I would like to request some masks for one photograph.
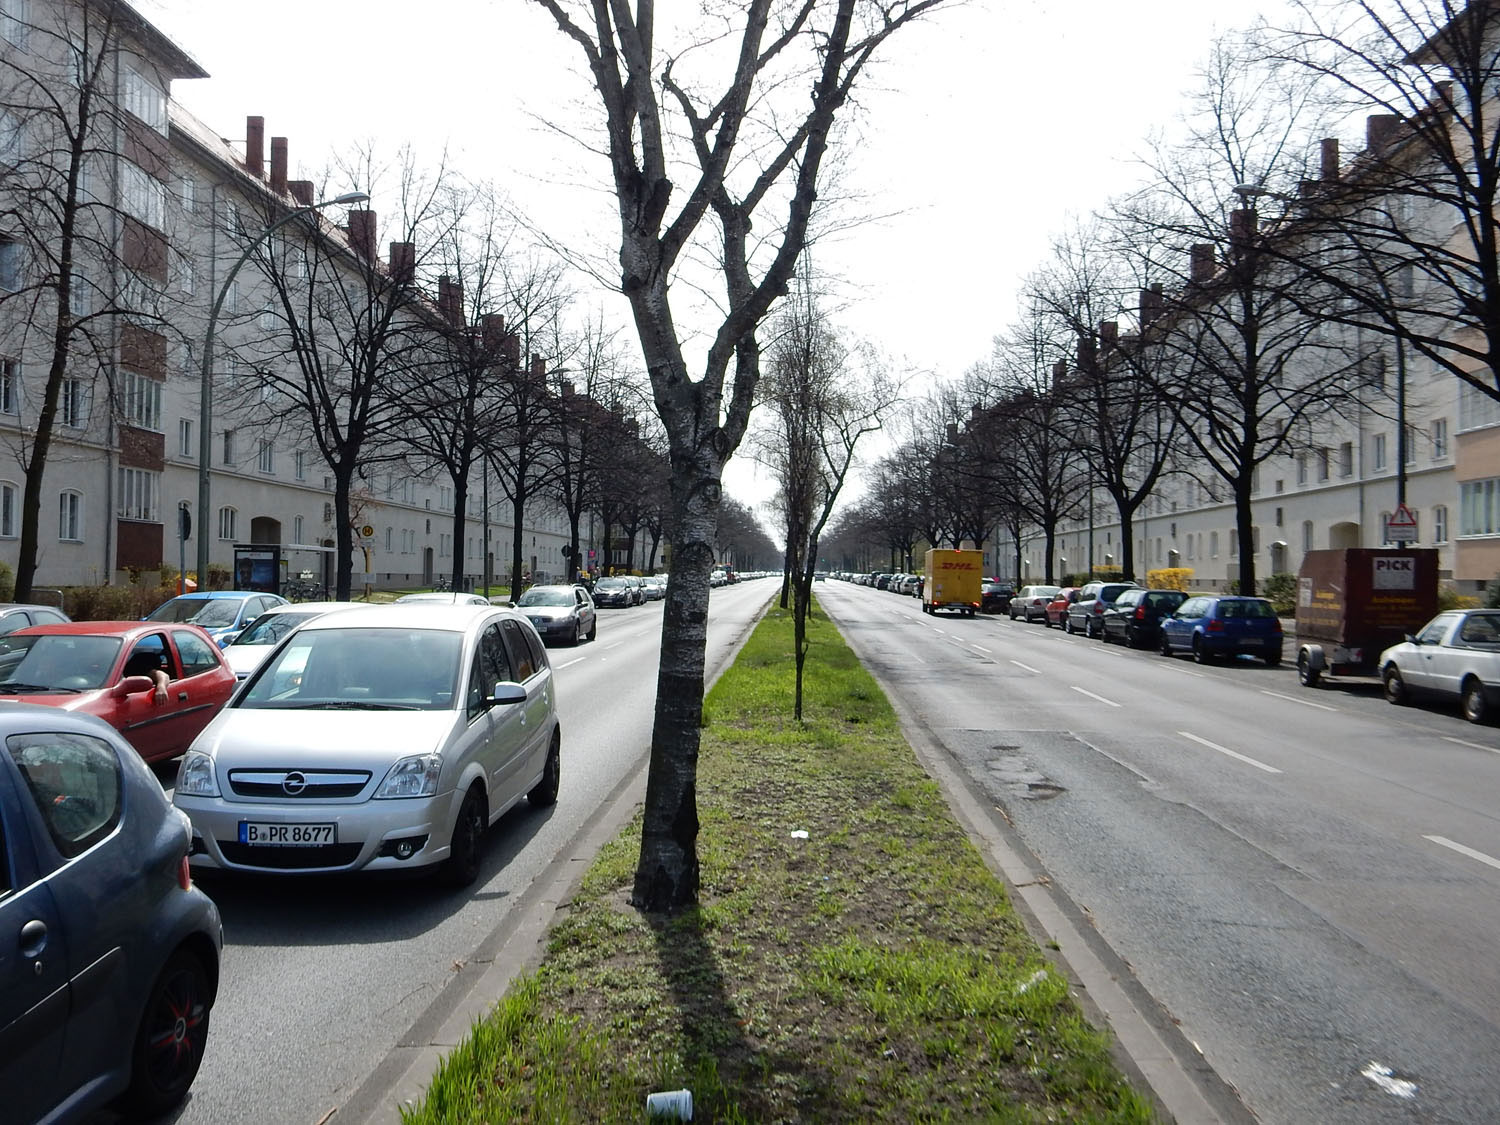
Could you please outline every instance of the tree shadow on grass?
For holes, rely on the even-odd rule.
[[[694,1121],[720,1120],[732,1106],[744,1120],[830,1120],[828,1095],[835,1077],[817,1062],[815,1044],[770,1047],[746,1034],[750,1021],[732,996],[718,952],[706,933],[700,909],[692,908],[680,914],[643,914],[655,937],[661,975],[670,989],[678,1011],[686,1074],[680,1077],[690,1088],[696,1076],[700,1085],[713,1088],[693,1089]]]

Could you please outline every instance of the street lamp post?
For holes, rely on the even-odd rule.
[[[200,429],[198,483],[198,536],[196,558],[199,589],[206,589],[209,555],[210,461],[211,456],[212,374],[215,329],[220,312],[234,278],[255,251],[277,229],[297,218],[328,206],[366,202],[371,197],[365,192],[348,192],[332,198],[296,208],[263,229],[247,246],[231,268],[220,286],[211,309],[204,340],[200,381]]]

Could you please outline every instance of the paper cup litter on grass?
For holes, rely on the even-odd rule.
[[[672,1120],[691,1121],[693,1117],[692,1094],[687,1088],[678,1090],[652,1093],[647,1095],[646,1106],[648,1116],[655,1118],[664,1118]]]

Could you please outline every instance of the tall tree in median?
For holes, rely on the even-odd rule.
[[[895,403],[896,391],[872,357],[852,354],[841,342],[805,280],[774,320],[774,335],[769,348],[769,369],[762,387],[768,422],[759,433],[757,443],[778,484],[793,607],[795,677],[794,718],[802,719],[804,665],[808,646],[806,631],[821,536],[853,465],[859,440],[882,427],[883,417]]]
[[[65,2],[8,5],[0,11],[0,352],[0,411],[16,419],[4,442],[25,480],[18,512],[6,513],[6,534],[20,533],[13,597],[30,602],[38,563],[43,488],[60,424],[75,428],[90,445],[81,452],[93,462],[106,438],[85,407],[96,398],[107,401],[126,425],[143,420],[130,416],[128,396],[113,383],[119,316],[126,312],[148,327],[159,320],[149,298],[166,277],[166,165],[167,93],[172,77],[203,77],[200,67],[138,20],[127,3]],[[33,363],[47,372],[38,388],[24,374]],[[160,498],[148,497],[142,507],[150,511]],[[97,385],[108,387],[109,396],[95,396]]]
[[[824,159],[833,141],[835,124],[866,65],[890,36],[940,4],[938,0],[750,0],[675,52],[657,53],[657,3],[538,1],[587,58],[603,113],[608,155],[620,222],[621,290],[629,302],[657,406],[671,443],[674,537],[642,840],[632,899],[639,908],[668,911],[697,901],[698,885],[696,787],[713,537],[724,465],[745,434],[760,372],[759,327],[778,297],[785,293],[808,235]],[[671,284],[684,266],[684,250],[711,242],[722,272],[721,318],[710,340],[700,379],[693,379],[681,343]],[[687,183],[674,199],[674,175]]]

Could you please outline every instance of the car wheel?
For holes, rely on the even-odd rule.
[[[468,886],[477,878],[480,864],[482,842],[487,825],[487,816],[485,799],[477,784],[467,792],[461,805],[453,831],[449,856],[442,866],[441,879],[452,886]]]
[[[1316,687],[1320,682],[1322,673],[1321,669],[1313,667],[1306,653],[1299,653],[1297,667],[1299,682],[1305,687]]]
[[[1282,655],[1278,653],[1275,655],[1268,655],[1264,657],[1265,665],[1269,668],[1275,668],[1279,667],[1282,661]]]
[[[1382,678],[1385,698],[1391,703],[1397,705],[1404,705],[1410,701],[1410,697],[1398,668],[1392,663],[1385,668]]]
[[[586,640],[592,642],[596,639],[597,631],[597,617],[591,623],[586,635]]]
[[[1165,657],[1172,657],[1174,654],[1168,638],[1164,630],[1160,640],[1160,654]]]
[[[576,624],[572,642],[573,646],[577,646],[584,642],[586,636],[581,619]]]
[[[1075,630],[1070,616],[1064,616],[1062,620],[1061,626],[1064,632],[1070,635],[1074,634]]]
[[[1137,631],[1132,628],[1127,627],[1124,634],[1124,642],[1128,648],[1134,649],[1138,649],[1142,647],[1141,639]]]
[[[1199,664],[1207,664],[1211,662],[1211,657],[1203,644],[1201,637],[1195,637],[1192,644],[1192,653],[1194,661]]]
[[[180,1103],[194,1080],[203,1056],[209,1025],[211,997],[208,975],[199,957],[181,949],[172,956],[153,985],[136,1033],[132,1056],[131,1083],[122,1101],[134,1114],[147,1119],[163,1115]]]
[[[554,731],[542,777],[535,787],[528,792],[527,799],[531,807],[540,809],[556,803],[560,781],[560,731]]]
[[[1489,710],[1485,688],[1481,681],[1471,676],[1463,685],[1461,699],[1463,717],[1471,723],[1480,724],[1487,722]]]

